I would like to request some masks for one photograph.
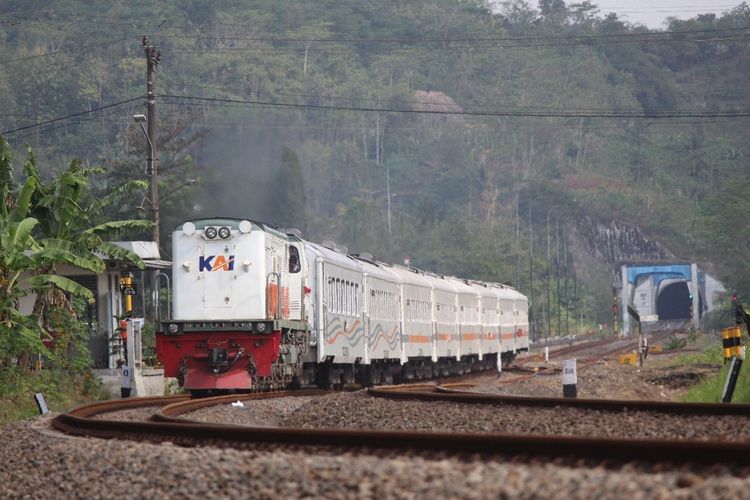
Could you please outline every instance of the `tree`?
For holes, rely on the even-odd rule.
[[[83,168],[80,161],[73,160],[68,167],[46,183],[41,179],[33,152],[29,151],[29,155],[24,167],[24,172],[36,187],[31,196],[30,212],[38,222],[39,243],[47,252],[39,262],[35,274],[55,275],[57,263],[65,263],[96,273],[102,272],[105,267],[103,256],[132,263],[140,268],[145,266],[137,254],[106,241],[102,237],[145,230],[153,225],[149,220],[119,220],[97,223],[104,209],[129,192],[136,190],[146,190],[147,184],[143,181],[131,181],[113,190],[110,194],[97,199],[93,197],[89,185],[90,177],[104,173],[100,168]],[[49,307],[58,307],[73,313],[72,305],[63,288],[54,287],[37,294],[33,312],[40,318],[45,329],[51,329],[47,314]]]
[[[33,196],[37,189],[37,180],[30,176],[21,187],[14,180],[11,158],[7,143],[0,136],[0,191],[2,198],[0,209],[0,366],[8,364],[13,357],[21,363],[28,360],[30,355],[45,351],[41,340],[47,336],[47,332],[41,328],[38,315],[24,315],[20,310],[20,299],[34,293],[41,295],[54,289],[92,300],[92,292],[66,278],[38,272],[44,262],[58,262],[70,257],[63,252],[46,248],[35,239],[32,233],[39,223],[36,218],[29,216]]]
[[[282,153],[281,164],[275,187],[277,194],[275,202],[277,218],[275,222],[280,226],[290,228],[294,227],[304,231],[306,227],[306,201],[304,189],[304,181],[300,164],[296,152],[288,147],[284,147]]]

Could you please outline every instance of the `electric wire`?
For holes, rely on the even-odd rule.
[[[684,111],[675,111],[656,113],[648,113],[637,111],[590,112],[574,110],[562,112],[518,110],[474,111],[439,110],[423,110],[396,108],[368,107],[362,107],[335,105],[325,105],[249,100],[204,97],[169,94],[161,94],[161,98],[252,105],[280,108],[295,108],[319,110],[418,114],[469,116],[502,117],[548,117],[571,118],[647,118],[652,119],[675,118],[739,118],[750,117],[750,110],[736,111],[710,111],[706,112]],[[433,106],[444,106],[446,105],[437,103]]]
[[[97,43],[84,46],[67,49],[62,49],[31,56],[25,56],[20,58],[0,61],[0,65],[1,65],[19,62],[26,62],[30,60],[77,51],[90,48],[100,48],[131,40],[131,37],[126,37]]]
[[[140,96],[122,101],[101,106],[87,110],[47,120],[0,132],[0,134],[5,135],[53,123],[70,119],[76,117],[89,114],[100,111],[119,106],[145,98]]]

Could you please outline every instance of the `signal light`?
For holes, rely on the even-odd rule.
[[[217,235],[217,229],[214,227],[209,227],[205,229],[204,234],[207,239],[215,239]]]
[[[221,227],[218,231],[218,236],[223,239],[227,239],[231,236],[231,232],[230,228],[225,226],[226,227]]]

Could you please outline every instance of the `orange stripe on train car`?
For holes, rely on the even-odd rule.
[[[438,334],[437,336],[437,340],[442,341],[448,341],[452,340],[452,335],[450,334]]]
[[[432,341],[431,340],[430,336],[420,335],[409,335],[411,336],[407,336],[407,342],[414,343],[429,343]]]
[[[479,335],[475,333],[466,333],[462,335],[462,339],[465,340],[477,340],[479,337]]]

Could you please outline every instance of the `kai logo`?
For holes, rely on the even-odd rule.
[[[208,271],[233,271],[234,269],[235,255],[230,255],[227,259],[224,255],[213,256],[199,256],[199,272]]]

